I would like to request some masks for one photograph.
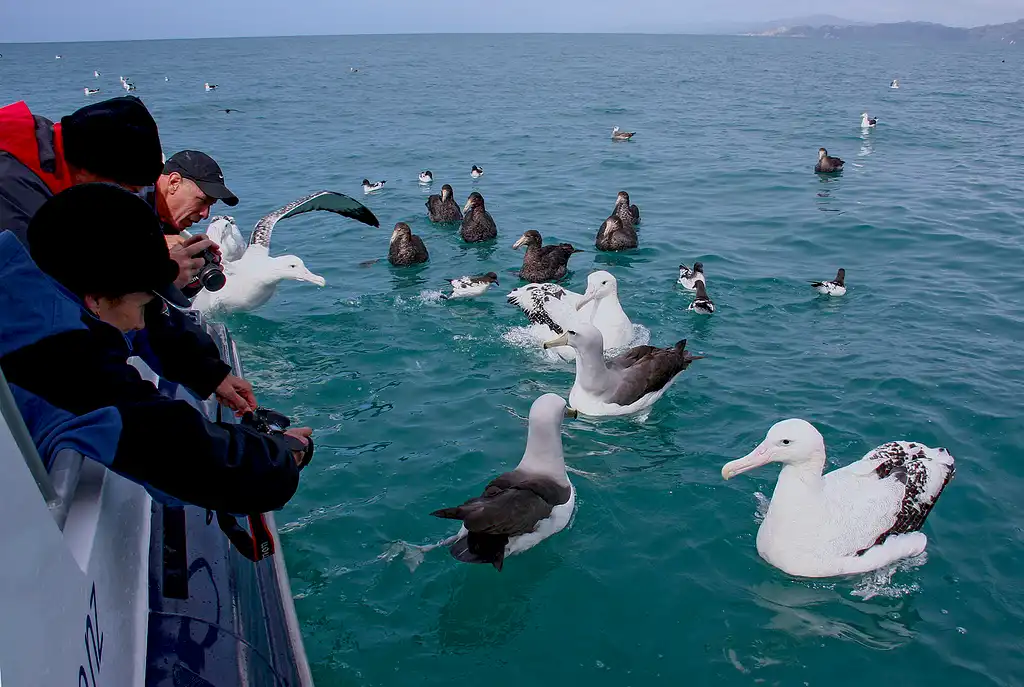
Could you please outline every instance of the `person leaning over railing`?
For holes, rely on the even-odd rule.
[[[310,428],[289,429],[282,435],[268,435],[243,425],[211,422],[185,401],[172,400],[147,381],[126,361],[132,351],[127,333],[143,328],[146,305],[171,293],[178,267],[170,257],[156,216],[142,198],[109,184],[85,184],[63,191],[46,202],[34,216],[28,229],[31,257],[10,233],[0,233],[0,366],[11,384],[77,416],[109,406],[117,410],[121,425],[116,446],[109,446],[107,466],[156,492],[209,509],[237,513],[257,513],[281,508],[296,491],[300,470],[312,452]],[[25,417],[28,426],[43,424],[39,418]],[[47,235],[47,241],[35,241],[37,235]]]
[[[37,210],[54,194],[80,183],[108,182],[136,192],[155,183],[165,167],[157,125],[141,100],[132,96],[123,96],[85,106],[55,123],[32,113],[23,101],[0,108],[0,232],[11,231],[28,248],[28,224]],[[150,365],[169,380],[183,384],[204,399],[215,393],[220,401],[239,413],[256,408],[256,400],[249,384],[233,374],[221,360],[214,341],[177,309],[166,313],[152,306],[147,314],[147,326],[140,354]],[[208,248],[219,253],[218,246],[200,234],[171,249],[171,257],[179,264],[175,284],[180,287],[192,281],[206,261],[198,255]],[[110,258],[131,259],[131,255],[111,249],[109,257],[96,267],[102,270]],[[178,293],[173,302],[185,308],[189,303]],[[51,241],[44,231],[37,233],[37,241]]]

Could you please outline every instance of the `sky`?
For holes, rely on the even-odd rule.
[[[130,2],[126,0],[0,0],[0,42],[70,41],[321,34],[495,32],[680,32],[715,28],[741,30],[738,25],[826,13],[857,21],[880,22],[915,20],[965,27],[1024,19],[1024,0],[834,0],[826,5],[817,0],[624,0],[368,0],[171,0],[167,2]]]

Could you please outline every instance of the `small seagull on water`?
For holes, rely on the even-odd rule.
[[[432,171],[427,170],[423,170],[419,175],[419,182],[423,184],[428,184],[432,183],[433,179]]]
[[[95,89],[91,89],[86,87],[85,89],[84,87],[84,94],[88,96],[88,95],[92,95],[97,93],[101,90],[97,88]]]
[[[205,91],[210,91],[214,90],[218,88],[218,85],[214,84],[211,84],[207,82],[208,83],[204,83],[204,87]]]
[[[838,271],[835,279],[830,281],[812,282],[811,285],[820,295],[835,296],[841,296],[845,295],[847,290],[845,286],[845,269],[841,268]]]
[[[635,134],[635,132],[625,132],[621,131],[619,127],[615,126],[612,131],[611,138],[618,141],[630,140]]]
[[[94,71],[94,77],[97,78],[101,76],[100,72],[95,70]]]
[[[364,178],[362,185],[364,194],[367,194],[381,190],[384,186],[387,180],[383,180],[371,183],[369,180]]]
[[[877,122],[877,118],[869,117],[868,113],[864,112],[862,115],[861,124],[862,128],[872,128],[876,126]]]
[[[715,312],[715,306],[708,295],[706,289],[704,281],[697,281],[695,284],[696,295],[694,300],[687,309],[699,314],[710,315]]]
[[[452,294],[442,294],[442,300],[474,297],[481,295],[487,291],[492,285],[499,286],[498,276],[493,271],[489,273],[477,276],[465,276],[455,279],[448,280],[452,288]]]
[[[484,170],[477,165],[473,165],[471,172],[471,176],[475,179],[480,177],[484,174]]]
[[[678,283],[685,288],[689,290],[695,290],[697,282],[705,282],[704,268],[702,262],[695,262],[692,269],[684,265],[679,265],[679,272]]]

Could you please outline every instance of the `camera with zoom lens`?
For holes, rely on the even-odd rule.
[[[196,253],[194,257],[203,259],[205,263],[198,273],[196,278],[206,290],[213,292],[220,290],[226,285],[226,278],[217,257],[213,251],[208,248],[200,252]]]
[[[299,468],[304,468],[312,459],[314,448],[312,438],[307,438],[308,443],[304,444],[299,438],[284,434],[290,425],[290,418],[276,411],[267,408],[259,407],[254,411],[243,414],[240,423],[264,434],[281,436],[288,445],[289,450],[304,454]]]

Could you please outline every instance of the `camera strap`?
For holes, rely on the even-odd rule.
[[[273,555],[276,550],[273,534],[269,530],[263,514],[254,514],[247,516],[249,526],[248,530],[241,526],[233,515],[223,511],[217,511],[216,515],[219,527],[239,553],[251,561],[256,562]]]

